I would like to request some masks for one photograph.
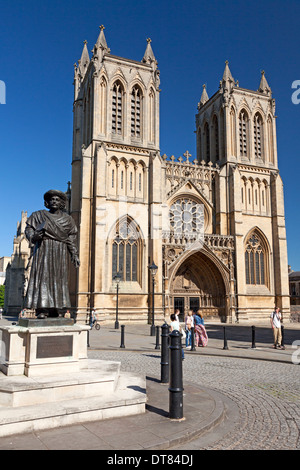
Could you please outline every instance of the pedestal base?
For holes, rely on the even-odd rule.
[[[32,319],[27,324],[31,326],[21,326],[25,323],[21,321],[19,325],[2,327],[0,329],[1,338],[0,371],[9,376],[20,375],[24,374],[29,377],[62,373],[75,372],[80,370],[87,358],[87,333],[90,328],[89,326],[73,324],[73,319],[68,325],[62,320],[59,324],[58,319],[36,320]]]
[[[85,422],[144,413],[146,400],[146,379],[131,373],[120,373],[120,363],[107,361],[89,360],[86,366],[79,373],[44,377],[31,379],[25,376],[8,377],[0,373],[0,437],[9,435],[58,427]]]
[[[146,378],[129,373],[120,373],[120,362],[88,360],[87,353],[87,333],[90,327],[86,326],[60,323],[53,326],[55,319],[38,320],[37,326],[32,326],[36,319],[29,323],[0,328],[1,351],[0,370],[0,436],[51,428],[89,421],[117,417],[145,412],[146,394]]]

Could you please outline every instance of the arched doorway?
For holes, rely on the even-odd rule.
[[[226,298],[228,298],[223,277],[218,267],[210,257],[201,251],[198,251],[185,259],[174,271],[170,278],[169,288],[170,300],[170,306],[172,310],[178,308],[180,311],[180,318],[181,322],[189,309],[196,310],[200,309],[203,313],[205,319],[216,319],[225,321],[227,311]]]

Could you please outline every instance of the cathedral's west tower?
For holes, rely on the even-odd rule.
[[[125,317],[139,312],[141,318],[148,316],[148,267],[154,256],[153,251],[162,251],[149,236],[149,218],[156,204],[161,204],[161,160],[159,154],[159,71],[149,38],[144,56],[140,62],[112,55],[106,41],[103,26],[100,26],[100,34],[90,57],[85,40],[81,58],[75,66],[74,83],[74,112],[71,213],[79,226],[79,248],[81,264],[76,282],[73,286],[73,298],[76,302],[79,314],[88,314],[92,308],[109,316],[115,314],[115,284],[113,279],[118,272],[121,276],[120,291],[120,308]],[[161,260],[156,258],[155,262],[158,266]]]
[[[231,235],[235,237],[235,265],[237,314],[241,317],[249,318],[253,315],[265,318],[268,312],[277,304],[285,314],[289,312],[288,269],[283,193],[283,186],[278,167],[276,130],[275,101],[263,71],[258,90],[254,91],[240,87],[233,77],[226,60],[224,73],[217,92],[210,99],[204,86],[196,117],[197,157],[199,161],[216,163],[221,167],[215,185],[215,232],[224,235]]]

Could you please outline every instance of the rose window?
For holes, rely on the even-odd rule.
[[[172,233],[185,236],[192,237],[204,232],[204,215],[203,204],[198,203],[190,198],[185,198],[175,201],[170,208],[170,228]]]

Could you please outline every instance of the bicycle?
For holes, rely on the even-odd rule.
[[[91,326],[91,328],[92,330],[94,326],[96,330],[99,331],[100,329],[100,323],[98,323],[98,320],[95,320]]]

